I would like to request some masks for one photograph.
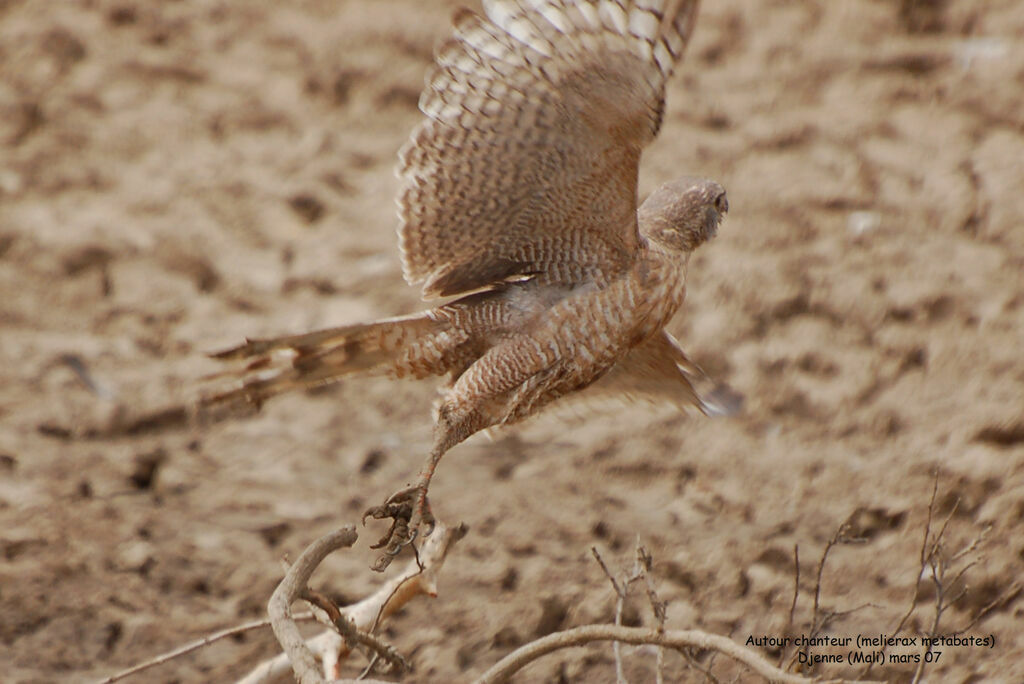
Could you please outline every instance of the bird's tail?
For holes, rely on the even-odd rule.
[[[429,311],[413,315],[328,329],[297,335],[268,339],[248,339],[243,345],[212,354],[212,358],[224,361],[245,361],[245,365],[216,374],[209,379],[230,383],[229,387],[207,394],[200,402],[202,408],[229,408],[242,404],[257,408],[273,396],[290,390],[328,384],[354,373],[422,377],[445,372],[444,350],[456,342],[453,328],[448,320]]]

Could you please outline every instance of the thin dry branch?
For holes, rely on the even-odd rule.
[[[384,658],[390,665],[394,674],[401,674],[411,669],[410,665],[406,660],[394,647],[371,634],[360,631],[348,617],[342,614],[339,608],[331,599],[319,592],[307,588],[300,598],[318,607],[326,613],[331,624],[342,637],[346,648],[350,649],[355,645],[361,645],[370,649],[378,656]]]
[[[768,681],[784,684],[802,684],[813,681],[797,675],[790,674],[774,666],[759,654],[740,645],[726,637],[697,630],[669,630],[661,632],[655,629],[635,628],[612,625],[588,625],[555,633],[529,643],[506,656],[484,673],[474,684],[499,684],[507,681],[518,671],[530,663],[547,654],[565,648],[582,646],[597,641],[616,641],[636,645],[655,645],[682,651],[686,649],[713,650],[724,654],[738,661]],[[828,680],[834,682],[840,682],[845,680]]]
[[[248,622],[210,634],[202,638],[167,652],[115,674],[98,682],[97,684],[109,684],[126,678],[185,655],[223,639],[241,634],[246,632],[269,627],[271,623],[268,618]],[[292,616],[295,621],[310,621],[314,619],[312,611]]]
[[[653,562],[651,554],[642,544],[638,534],[636,542],[633,568],[628,574],[624,573],[621,580],[617,580],[612,574],[596,547],[591,547],[592,553],[611,584],[617,596],[614,625],[621,626],[624,604],[633,583],[642,578],[645,582],[646,592],[659,632],[663,632],[667,614],[667,603],[659,600],[650,573]],[[626,684],[619,641],[614,641],[613,646],[617,684]],[[663,680],[663,665],[664,653],[662,648],[658,647],[656,655],[656,683],[661,684]]]
[[[1006,605],[1024,590],[1024,584],[1020,581],[1016,581],[994,599],[983,607],[968,623],[961,628],[950,633],[952,635],[959,635],[968,631],[985,618],[996,609]]]
[[[794,544],[793,551],[794,573],[794,582],[793,595],[789,610],[784,635],[789,636],[793,634],[795,626],[794,620],[800,592],[800,569],[799,548],[799,544]],[[778,664],[780,667],[785,661],[790,648],[787,646],[780,649]]]
[[[667,614],[668,602],[659,600],[650,571],[653,561],[652,557],[646,548],[640,545],[638,537],[637,544],[637,556],[643,567],[643,576],[647,596],[657,624],[658,633],[664,633]],[[664,684],[664,649],[658,646],[656,654],[656,684]]]
[[[272,628],[280,644],[288,656],[299,684],[321,684],[325,682],[316,659],[307,646],[292,617],[291,604],[301,596],[311,575],[328,554],[340,548],[351,546],[358,539],[354,525],[348,525],[321,538],[306,548],[272,594],[268,607]]]
[[[845,544],[856,544],[865,542],[862,538],[849,536],[851,515],[837,529],[826,545],[818,562],[813,599],[813,607],[808,638],[813,639],[835,619],[844,617],[868,607],[873,604],[866,603],[846,611],[822,611],[820,600],[824,569],[830,552],[836,545]],[[787,670],[793,667],[801,652],[807,654],[809,646],[804,646],[799,650],[794,652],[787,665]],[[792,607],[795,607],[797,598],[795,593]],[[797,564],[797,574],[800,568]],[[798,583],[796,591],[800,590]]]
[[[439,521],[433,533],[424,540],[417,558],[411,559],[402,572],[381,585],[374,593],[358,602],[338,609],[339,613],[364,636],[372,635],[381,622],[414,598],[421,595],[436,596],[438,575],[450,550],[467,532],[464,525],[449,526]],[[329,631],[307,640],[306,645],[321,661],[323,671],[330,677],[337,677],[340,665],[352,650],[335,631]],[[291,671],[288,654],[283,653],[255,666],[238,684],[264,684],[275,681]]]
[[[949,522],[959,503],[958,499],[930,546],[927,558],[927,566],[931,571],[931,580],[935,589],[934,610],[932,623],[927,635],[930,639],[925,642],[912,682],[916,684],[921,681],[933,647],[933,640],[941,634],[940,629],[941,620],[946,611],[958,603],[967,592],[967,586],[963,582],[966,574],[979,563],[979,558],[968,560],[968,556],[975,554],[986,539],[990,528],[984,528],[967,544],[957,551],[952,553],[947,552],[943,541]],[[961,590],[951,597],[948,592],[959,585]],[[958,571],[954,571],[954,565],[963,561],[963,565]],[[950,580],[949,573],[954,573]]]
[[[794,570],[794,585],[793,598],[790,606],[787,623],[787,632],[793,628],[794,624],[794,617],[799,595],[800,570],[799,551],[799,545],[795,543],[793,548]]]
[[[819,560],[817,568],[813,604],[813,614],[812,627],[817,626],[817,630],[812,630],[812,635],[816,635],[818,631],[826,625],[823,619],[821,626],[817,625],[820,609],[820,595],[821,591],[823,574],[827,559],[833,547],[841,543],[845,543],[851,540],[847,537],[848,527],[848,521],[844,521],[827,543]]]
[[[890,636],[897,636],[902,631],[918,605],[921,584],[927,564],[929,543],[931,538],[931,526],[934,515],[938,489],[938,471],[936,470],[933,480],[933,489],[927,510],[927,516],[924,529],[919,561],[920,563],[910,604],[892,632]],[[869,663],[862,672],[866,677],[874,667],[874,663]],[[884,658],[888,646],[884,643],[881,648],[881,652]]]
[[[236,684],[269,684],[276,682],[292,680],[292,668],[286,653],[282,653],[275,657],[264,661],[255,667],[241,679],[237,680]],[[322,660],[324,672],[332,672],[337,669],[330,664],[338,662],[337,653],[346,648],[343,639],[335,631],[325,631],[320,634],[306,641],[306,646],[314,656]]]
[[[618,582],[609,569],[596,547],[591,547],[592,553],[610,582],[616,594],[616,606],[614,622],[616,626],[621,625],[623,608],[627,597],[630,577],[624,577],[622,583]],[[616,675],[616,684],[627,684],[625,677],[619,641],[612,644]]]

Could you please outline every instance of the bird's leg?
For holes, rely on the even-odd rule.
[[[421,526],[425,526],[424,536],[431,534],[435,525],[435,519],[431,511],[427,497],[430,481],[442,456],[447,450],[447,446],[439,444],[434,447],[422,468],[416,485],[395,492],[380,506],[373,507],[366,511],[364,518],[384,519],[389,518],[393,521],[389,530],[372,548],[384,548],[383,552],[373,566],[375,571],[384,571],[404,546],[411,544],[418,536]]]
[[[459,411],[450,404],[443,404],[439,409],[433,448],[421,469],[416,485],[400,490],[389,497],[384,504],[368,509],[362,518],[389,519],[393,521],[389,530],[373,548],[384,548],[383,552],[372,567],[377,571],[384,571],[404,546],[411,544],[418,537],[420,526],[426,526],[424,537],[434,530],[435,520],[427,499],[429,485],[440,460],[449,449],[465,439],[474,432],[486,426],[480,413],[474,410]]]

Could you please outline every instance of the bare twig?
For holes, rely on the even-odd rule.
[[[931,525],[934,514],[937,497],[939,475],[936,469],[933,480],[933,489],[927,510],[927,514],[919,558],[920,565],[918,570],[910,605],[897,624],[890,636],[896,636],[901,632],[917,607],[922,579],[927,565],[928,551],[931,532]],[[870,673],[875,663],[867,664],[863,672],[864,676]],[[884,643],[881,648],[883,659],[888,646]]]
[[[223,639],[270,626],[270,619],[262,619],[245,623],[213,633],[146,661],[99,681],[97,684],[110,684],[185,655]],[[314,619],[313,613],[307,612],[292,616],[295,621],[310,621]]]
[[[811,641],[836,618],[844,617],[870,606],[870,602],[846,611],[821,611],[820,599],[824,569],[829,555],[833,547],[839,544],[847,544],[862,543],[864,539],[849,536],[851,516],[841,524],[827,543],[822,553],[817,567],[813,601],[813,608],[808,637]],[[795,664],[801,651],[806,654],[810,646],[804,646],[794,653],[787,664],[787,670]],[[793,602],[793,608],[796,603],[796,593]]]
[[[616,595],[616,606],[614,624],[620,627],[625,600],[627,596],[628,578],[620,585],[610,571],[596,547],[591,547],[592,553],[612,585]],[[625,677],[621,654],[621,648],[619,642],[615,641],[612,645],[616,672],[616,684],[627,684]]]
[[[555,633],[529,643],[506,656],[483,674],[474,684],[498,684],[508,681],[514,673],[544,655],[560,649],[579,646],[598,641],[616,641],[636,645],[656,645],[680,651],[687,649],[712,650],[720,652],[738,661],[768,681],[786,684],[802,684],[811,681],[801,676],[790,674],[776,667],[757,653],[739,645],[730,639],[698,630],[668,630],[660,633],[656,630],[609,625],[588,625]]]
[[[794,583],[793,596],[788,615],[785,631],[786,636],[793,635],[795,626],[794,621],[800,588],[800,573],[799,546],[795,542],[793,550],[794,574]],[[777,665],[781,666],[785,661],[789,650],[789,646],[784,646],[780,651]]]
[[[292,669],[287,654],[282,653],[275,657],[264,661],[255,667],[235,684],[268,684],[272,682],[287,681],[293,680]],[[323,668],[325,672],[333,672],[335,668],[330,667],[330,663],[337,663],[339,650],[345,648],[344,640],[333,630],[324,632],[306,641],[306,645],[312,653],[324,663]]]
[[[685,649],[680,651],[689,666],[701,673],[707,681],[713,684],[719,684],[718,678],[712,673],[711,668],[713,664],[713,657],[709,659],[709,666],[703,666],[697,659],[690,649]],[[712,655],[717,655],[717,651]]]
[[[819,560],[816,576],[813,604],[813,618],[812,623],[816,623],[818,617],[820,605],[820,595],[824,568],[829,554],[832,548],[838,543],[845,533],[845,522],[828,541]]]
[[[957,507],[958,499],[930,545],[927,560],[927,566],[931,571],[931,581],[935,588],[934,614],[921,657],[912,680],[912,684],[916,684],[921,680],[936,638],[940,635],[940,622],[945,611],[959,602],[967,592],[967,586],[962,583],[966,573],[979,563],[979,558],[966,560],[969,555],[975,553],[986,538],[990,528],[984,528],[968,543],[956,552],[947,553],[943,541],[950,520]],[[966,561],[960,569],[950,578],[948,573],[953,572],[953,566],[960,561]],[[948,592],[960,584],[960,590],[951,597]]]
[[[787,624],[787,631],[791,630],[794,625],[794,616],[798,600],[799,592],[800,573],[799,552],[799,546],[795,542],[793,551],[794,559],[794,586],[793,597],[789,612]]]
[[[391,664],[395,674],[402,674],[412,668],[404,657],[391,645],[369,633],[360,631],[348,617],[342,614],[338,607],[325,595],[307,588],[300,598],[318,607],[326,613],[332,625],[345,640],[346,646],[350,648],[355,645],[361,645],[370,649],[377,655],[383,658]]]
[[[462,524],[451,526],[437,520],[432,534],[424,540],[414,559],[410,560],[401,573],[387,582],[371,596],[356,604],[345,609],[346,614],[364,631],[374,632],[381,622],[418,595],[437,596],[437,578],[451,548],[464,537],[469,528]],[[372,620],[367,621],[362,613],[372,613]]]
[[[593,555],[612,585],[617,596],[623,596],[624,592],[619,586],[614,576],[610,571],[596,547],[591,546],[591,550]]]
[[[928,554],[929,559],[935,557],[939,550],[945,535],[947,528],[953,517],[959,508],[961,500],[958,496],[942,524],[938,532],[934,537],[929,549]]]
[[[636,566],[645,583],[646,594],[652,610],[653,615],[657,624],[658,633],[664,633],[667,616],[667,602],[660,600],[655,589],[653,579],[650,572],[653,565],[653,558],[649,551],[641,543],[638,535],[636,549]],[[663,674],[664,664],[664,649],[659,646],[656,650],[656,665],[655,674],[656,684],[663,684],[664,678]]]
[[[619,581],[613,576],[596,547],[591,547],[592,553],[612,585],[617,597],[614,625],[621,626],[624,602],[628,597],[630,586],[639,579],[645,579],[646,591],[659,632],[663,632],[667,613],[667,604],[659,600],[655,591],[652,579],[649,572],[653,564],[653,559],[650,553],[642,544],[638,534],[636,541],[633,567],[628,575],[624,574]],[[616,668],[616,684],[627,684],[622,661],[620,643],[613,641],[613,650]],[[663,684],[663,650],[659,646],[656,653],[656,683]]]
[[[373,633],[381,622],[414,598],[421,595],[437,596],[437,577],[450,550],[467,532],[464,525],[450,526],[438,521],[434,531],[424,542],[419,553],[419,558],[410,560],[402,572],[381,585],[373,594],[354,604],[340,608],[339,612],[364,636]],[[339,665],[350,653],[350,649],[332,629],[307,641],[307,646],[320,657],[324,671],[331,677],[339,677]],[[271,681],[290,669],[287,653],[257,664],[238,684],[256,684]],[[364,674],[369,672],[379,656],[375,654]]]
[[[323,684],[325,680],[319,671],[319,666],[300,633],[291,615],[291,605],[305,590],[308,579],[327,555],[339,548],[351,546],[357,539],[355,525],[348,525],[317,540],[303,552],[272,594],[268,607],[274,633],[290,660],[297,679],[302,684]]]
[[[953,635],[959,635],[964,633],[973,627],[986,617],[995,609],[1006,604],[1024,589],[1024,584],[1018,581],[1012,584],[978,612],[976,616],[969,621],[964,627],[951,633]]]
[[[464,534],[465,528],[460,526],[455,528],[439,525],[435,532],[424,545],[427,568],[423,572],[411,562],[404,572],[384,585],[374,594],[355,604],[343,608],[339,611],[360,630],[360,638],[373,639],[365,633],[415,596],[423,594],[436,595],[436,575],[450,546]],[[246,632],[271,626],[270,618],[249,622],[216,632],[101,680],[98,684],[111,684],[190,653],[220,640]],[[338,662],[348,655],[349,649],[333,630],[309,639],[306,644],[313,654],[322,660],[325,671],[336,673]],[[292,670],[286,653],[261,663],[237,684],[254,684],[275,680]],[[311,611],[292,615],[294,621],[311,621],[316,618]]]
[[[945,612],[960,601],[968,590],[964,581],[968,572],[981,561],[980,557],[970,558],[985,541],[991,528],[985,527],[969,542],[951,554],[946,547],[946,535],[952,520],[959,508],[960,498],[955,501],[936,532],[932,530],[936,516],[939,481],[939,474],[936,468],[923,532],[917,572],[910,603],[890,635],[895,637],[905,628],[918,606],[922,581],[927,572],[935,590],[933,615],[928,630],[921,634],[927,638],[923,640],[923,650],[912,679],[914,684],[922,680],[936,638],[940,636],[940,623]],[[980,611],[959,633],[972,627],[1000,603],[1002,595]],[[863,671],[864,676],[870,672],[874,663],[869,663]],[[884,658],[887,646],[883,645],[881,651]]]
[[[941,561],[932,556],[928,559],[932,574],[932,580],[935,587],[935,607],[932,624],[928,632],[929,638],[938,635],[939,624],[943,613],[948,606],[944,603],[945,595],[945,587],[943,581],[944,570],[941,566]],[[912,680],[912,684],[917,684],[923,675],[928,654],[932,649],[930,641],[925,645],[923,653]],[[939,534],[939,538],[945,528],[944,526]]]

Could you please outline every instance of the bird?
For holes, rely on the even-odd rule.
[[[222,361],[243,362],[232,387],[205,398],[210,405],[242,400],[257,407],[279,392],[334,382],[352,374],[376,374],[399,378],[446,377],[437,407],[432,446],[415,483],[398,491],[363,516],[393,522],[375,548],[384,549],[373,569],[383,570],[400,550],[434,527],[427,489],[444,453],[477,432],[523,421],[566,395],[601,391],[668,401],[705,414],[715,413],[714,402],[696,392],[693,381],[705,377],[665,328],[684,302],[690,254],[714,236],[729,207],[725,189],[714,180],[685,176],[660,185],[641,205],[638,201],[638,170],[642,150],[655,139],[664,118],[666,85],[695,27],[698,0],[484,0],[483,15],[463,8],[452,17],[453,35],[439,47],[419,103],[423,118],[399,153],[398,235],[404,279],[438,305],[411,315],[269,339],[254,339],[211,356]]]

